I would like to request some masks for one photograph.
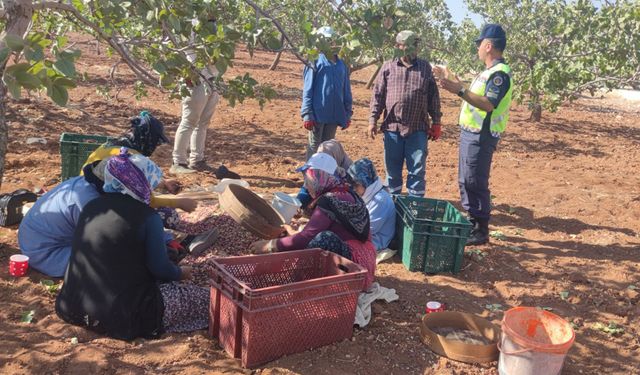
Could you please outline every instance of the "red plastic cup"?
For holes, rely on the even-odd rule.
[[[12,276],[19,277],[25,276],[27,272],[28,268],[28,263],[29,257],[25,255],[19,254],[15,254],[10,257],[9,268],[9,272]]]
[[[426,305],[426,310],[425,308],[426,313],[441,312],[445,310],[445,306],[441,303],[436,301],[429,301]]]

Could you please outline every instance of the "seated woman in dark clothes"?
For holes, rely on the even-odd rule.
[[[105,168],[103,194],[88,203],[81,212],[74,235],[71,254],[62,289],[56,300],[56,312],[63,320],[118,339],[130,340],[137,337],[152,338],[158,337],[164,332],[182,332],[206,328],[208,324],[209,291],[204,288],[174,282],[191,278],[191,268],[179,267],[169,261],[165,248],[162,219],[149,205],[152,191],[162,179],[162,172],[152,161],[141,155],[130,155],[124,147],[118,156],[110,158]]]
[[[348,186],[335,176],[337,165],[336,161],[330,155],[323,153],[316,153],[309,160],[305,166],[304,185],[313,199],[309,206],[313,210],[309,221],[301,232],[279,239],[257,241],[251,245],[251,250],[255,253],[263,253],[273,251],[281,251],[298,250],[308,248],[321,248],[341,255],[361,265],[368,270],[365,285],[365,290],[369,288],[374,279],[376,264],[375,260],[376,256],[375,247],[371,241],[369,215],[365,204],[360,196],[350,190]]]

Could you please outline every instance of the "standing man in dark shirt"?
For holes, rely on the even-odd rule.
[[[511,70],[503,58],[503,51],[506,46],[506,33],[499,24],[486,24],[476,42],[479,59],[485,63],[486,70],[476,77],[468,90],[459,80],[439,79],[442,88],[461,97],[464,100],[458,122],[461,127],[459,153],[459,182],[462,207],[468,211],[470,220],[474,226],[471,235],[467,241],[467,245],[480,245],[489,242],[489,223],[491,206],[489,184],[489,179],[492,157],[500,138],[506,127],[508,120],[513,88],[511,77]],[[436,74],[440,76],[445,74],[436,69]]]
[[[427,139],[437,140],[441,132],[441,117],[439,92],[429,64],[425,59],[416,58],[420,40],[414,32],[406,30],[400,32],[396,38],[396,47],[402,55],[384,64],[377,78],[370,106],[369,134],[373,139],[380,129],[384,134],[384,154],[387,179],[386,183],[391,193],[400,194],[402,190],[402,176],[403,162],[407,165],[408,175],[406,185],[409,195],[421,197],[425,195],[426,187],[425,179],[427,151]],[[377,122],[383,114],[383,122],[378,130]]]

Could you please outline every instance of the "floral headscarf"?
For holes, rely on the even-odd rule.
[[[344,185],[339,178],[334,175],[322,170],[313,168],[308,168],[304,173],[304,186],[308,191],[311,197],[315,199],[326,193]]]
[[[128,195],[139,201],[149,204],[152,190],[155,189],[162,179],[162,172],[158,166],[148,158],[141,155],[130,155],[126,147],[122,147],[118,156],[111,157],[107,163],[104,173],[104,191],[108,193],[120,193]]]

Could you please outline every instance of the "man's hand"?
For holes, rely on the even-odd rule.
[[[186,212],[192,212],[196,209],[198,205],[198,201],[188,198],[179,198],[177,203],[177,207]]]
[[[315,121],[311,120],[308,120],[303,122],[303,126],[306,130],[311,131],[314,129],[316,124]]]
[[[181,271],[181,280],[187,280],[192,279],[192,267],[190,266],[182,266],[180,267]]]
[[[182,187],[179,181],[175,180],[164,180],[164,186],[167,191],[172,194],[178,194],[182,188]]]
[[[428,132],[429,140],[431,140],[435,141],[439,139],[441,135],[441,124],[432,124]]]
[[[452,93],[456,94],[464,87],[460,80],[454,75],[452,75],[453,80],[444,78],[440,79],[437,80],[440,87]]]
[[[344,128],[341,130],[344,130],[348,129],[351,125],[351,119],[349,119],[349,121],[348,119]]]
[[[367,134],[372,138],[370,139],[375,139],[375,137],[378,132],[378,128],[376,123],[370,123],[369,125]]]

